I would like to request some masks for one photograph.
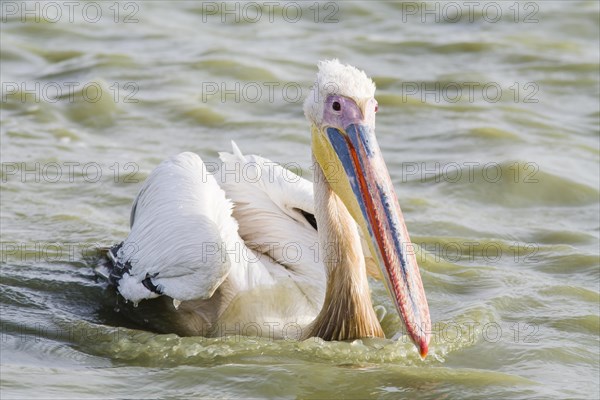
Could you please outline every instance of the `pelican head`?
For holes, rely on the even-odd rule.
[[[311,125],[313,157],[320,167],[329,187],[340,199],[360,228],[368,243],[371,254],[375,255],[390,294],[410,337],[423,357],[427,354],[431,327],[429,311],[415,255],[392,183],[375,136],[375,115],[379,106],[374,98],[375,84],[365,73],[351,66],[341,64],[338,60],[319,62],[319,70],[316,81],[304,104],[304,112]]]

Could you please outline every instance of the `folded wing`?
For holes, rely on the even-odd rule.
[[[233,206],[197,154],[185,152],[165,160],[148,177],[134,202],[130,219],[131,231],[126,240],[113,251],[114,261],[110,274],[112,282],[117,284],[119,292],[127,299],[135,302],[164,294],[181,301],[210,298],[214,292],[227,277],[231,264],[225,245],[230,236],[237,236],[237,224],[231,215]]]

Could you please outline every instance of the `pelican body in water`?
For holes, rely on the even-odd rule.
[[[233,331],[276,338],[286,337],[292,325],[300,338],[319,337],[325,340],[346,340],[364,337],[385,337],[373,308],[367,274],[382,276],[396,308],[422,357],[427,354],[431,327],[429,311],[416,259],[391,180],[375,137],[375,115],[377,108],[374,83],[360,70],[332,60],[320,62],[316,81],[304,104],[304,112],[310,124],[312,151],[315,168],[313,184],[261,157],[244,154],[233,144],[233,154],[221,153],[222,171],[220,177],[210,173],[198,155],[184,152],[163,162],[150,174],[133,204],[130,220],[131,232],[125,241],[109,250],[108,259],[97,268],[124,298],[133,302],[160,297],[168,301],[168,330],[184,335],[217,336]]]

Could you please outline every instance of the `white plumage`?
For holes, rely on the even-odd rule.
[[[170,158],[159,165],[150,175],[141,189],[133,205],[131,217],[131,232],[117,253],[117,260],[132,266],[119,282],[119,291],[125,298],[135,302],[148,298],[157,297],[157,294],[147,289],[141,282],[147,278],[164,294],[178,300],[209,299],[229,273],[231,262],[221,243],[226,240],[235,240],[236,223],[231,217],[232,205],[213,177],[208,173],[200,157],[192,153],[186,152]]]
[[[260,156],[244,156],[234,143],[232,153],[221,153],[222,168],[213,176],[197,154],[183,153],[162,162],[147,179],[134,202],[131,218],[131,232],[124,242],[110,249],[109,260],[100,270],[125,298],[134,302],[159,297],[172,301],[166,316],[147,310],[165,330],[190,335],[248,334],[273,338],[317,336],[327,340],[343,340],[384,335],[372,306],[367,275],[379,275],[373,267],[378,264],[399,314],[406,323],[409,335],[424,357],[428,350],[430,318],[416,259],[403,248],[411,243],[390,179],[374,135],[377,102],[374,98],[375,85],[364,72],[335,60],[320,62],[316,82],[304,104],[304,112],[311,125],[311,138],[316,180],[313,184]]]
[[[130,221],[131,232],[118,250],[110,272],[103,265],[98,272],[112,279],[121,295],[134,303],[164,295],[173,299],[182,334],[206,334],[208,326],[216,335],[222,326],[252,323],[265,328],[275,323],[280,329],[273,328],[269,334],[280,338],[283,325],[290,322],[305,325],[314,319],[322,305],[326,279],[323,265],[318,256],[319,250],[317,232],[308,219],[314,212],[312,183],[267,159],[253,155],[243,155],[233,142],[233,153],[220,153],[221,169],[212,174],[197,154],[185,152],[165,160],[147,178],[133,204]],[[220,325],[213,327],[217,319]]]
[[[218,174],[221,178],[221,186],[228,196],[235,204],[233,215],[239,226],[239,234],[247,245],[260,253],[266,254],[278,263],[303,275],[308,274],[316,278],[322,269],[321,265],[315,261],[315,251],[318,246],[317,232],[303,213],[314,215],[314,200],[312,183],[275,163],[262,157],[254,155],[244,156],[233,142],[233,154],[219,153],[225,173]]]
[[[325,99],[330,95],[338,95],[354,99],[358,101],[364,99],[370,99],[374,97],[376,87],[374,82],[363,71],[351,66],[341,64],[338,59],[320,61],[318,64],[319,73],[309,94],[306,98],[303,105],[304,114],[309,121],[317,126],[321,125],[325,103]]]

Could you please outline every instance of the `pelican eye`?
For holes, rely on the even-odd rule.
[[[376,105],[374,110],[376,114],[378,111],[378,105]]]
[[[341,109],[341,105],[338,101],[334,101],[332,104],[332,106],[333,110],[338,111],[342,110]]]

